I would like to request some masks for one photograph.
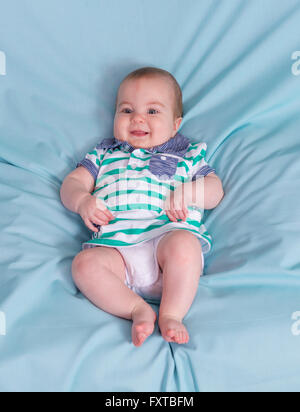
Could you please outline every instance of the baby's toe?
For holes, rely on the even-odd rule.
[[[141,346],[147,337],[145,333],[136,331],[137,330],[133,330],[132,335],[132,340],[134,345],[137,346]]]
[[[172,329],[168,329],[166,333],[166,337],[165,337],[168,342],[172,342],[176,341],[176,330]]]
[[[189,338],[189,336],[186,330],[181,330],[177,332],[176,337],[175,339],[176,343],[180,344],[184,344],[188,342]]]
[[[137,336],[137,342],[138,346],[142,345],[144,342],[147,336],[146,334],[141,332],[142,333],[138,333]]]
[[[178,331],[176,335],[176,343],[180,344],[183,343],[183,333],[182,331]]]
[[[133,324],[132,329],[132,340],[134,345],[137,346],[141,346],[147,338],[147,337],[151,335],[154,329],[154,324],[152,324],[147,322],[143,322],[139,324]]]

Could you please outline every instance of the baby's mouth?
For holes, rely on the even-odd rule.
[[[131,134],[138,137],[142,137],[148,135],[148,132],[146,132],[138,130],[133,130],[135,131],[130,132]]]

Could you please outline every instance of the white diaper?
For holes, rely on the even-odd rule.
[[[117,247],[118,251],[122,254],[126,267],[126,279],[125,283],[129,288],[142,297],[147,299],[160,300],[162,295],[162,289],[163,283],[162,274],[157,259],[157,247],[159,242],[166,234],[165,232],[164,234],[143,243],[130,247]],[[202,263],[204,268],[204,258],[202,252]]]

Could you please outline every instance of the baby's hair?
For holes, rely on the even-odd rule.
[[[174,108],[174,112],[175,118],[183,117],[183,112],[182,93],[181,89],[177,81],[173,75],[167,71],[159,68],[153,67],[144,67],[134,71],[130,73],[122,80],[121,84],[127,80],[133,79],[137,79],[141,78],[146,77],[160,76],[168,79],[171,83],[173,87],[175,97]],[[117,101],[116,104],[117,106]]]

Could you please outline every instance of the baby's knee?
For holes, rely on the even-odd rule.
[[[168,252],[169,259],[175,260],[179,264],[184,264],[193,262],[201,257],[202,253],[202,248],[199,240],[196,236],[189,232],[184,230],[173,231],[174,235],[170,237],[168,242],[166,245]]]
[[[88,250],[85,250],[80,252],[80,253],[76,255],[72,262],[72,275],[74,280],[80,276],[84,275],[86,272],[90,270],[91,262],[90,256],[89,255]]]

